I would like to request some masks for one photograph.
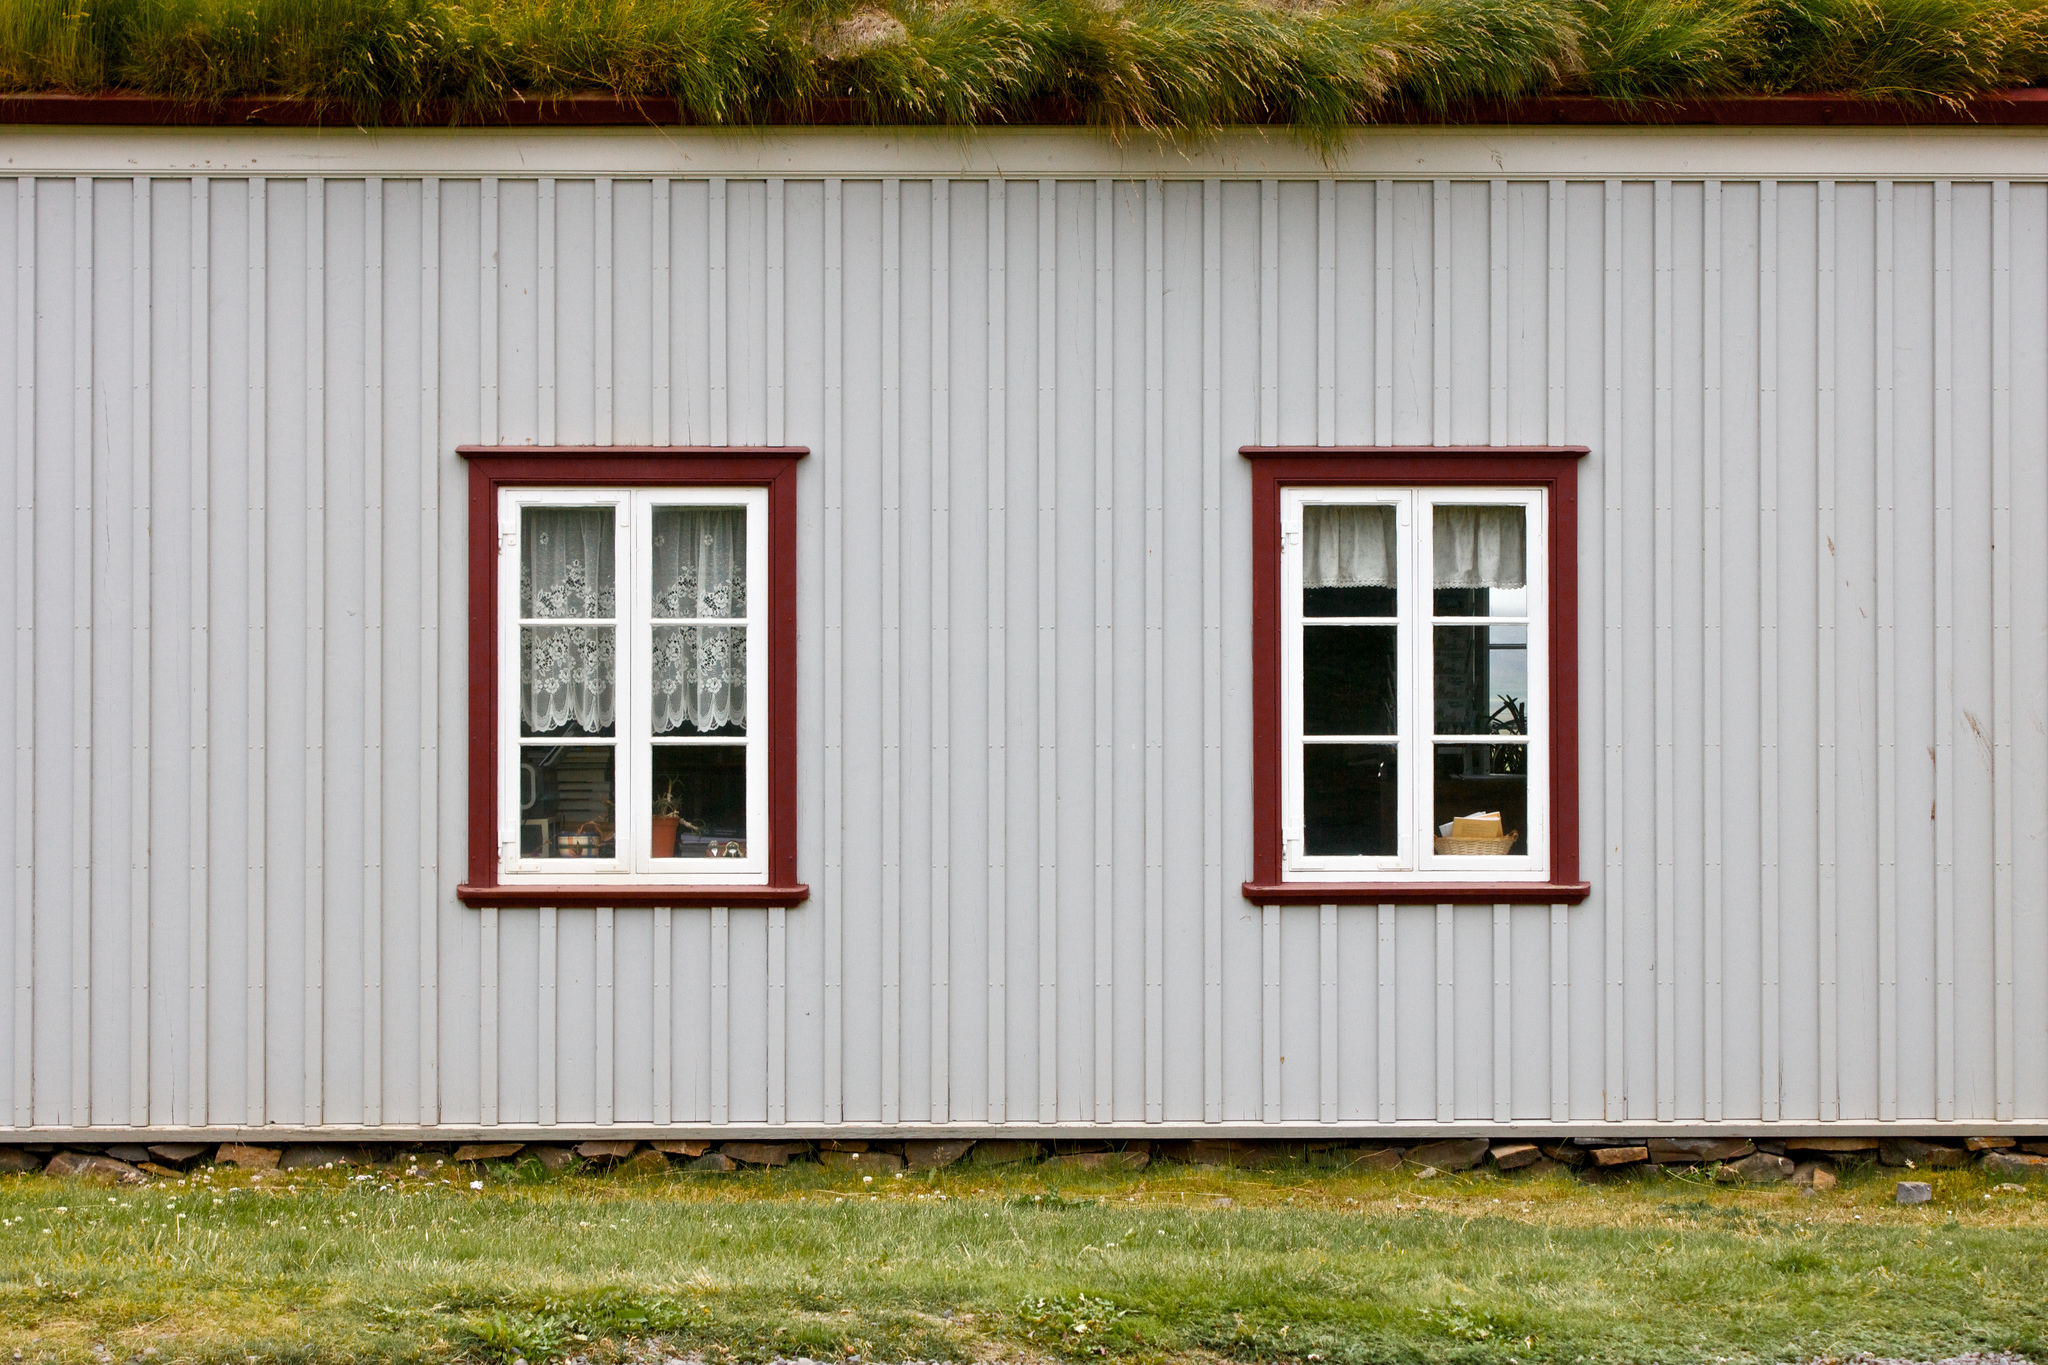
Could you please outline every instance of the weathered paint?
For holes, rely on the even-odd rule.
[[[1573,1129],[2048,1125],[2048,956],[2048,541],[2026,532],[2048,514],[2048,198],[2029,133],[1660,134],[1401,130],[1333,161],[1238,141],[1184,160],[1070,133],[965,142],[836,133],[739,141],[661,134],[23,133],[0,191],[0,394],[15,504],[4,687],[10,822],[1,1115],[16,1129],[416,1130],[1118,1125],[1133,1132]],[[465,842],[462,442],[800,444],[800,874],[815,894],[797,909],[470,910],[454,902]],[[1573,906],[1249,906],[1249,475],[1234,450],[1255,443],[1583,443],[1581,741],[1586,902]]]

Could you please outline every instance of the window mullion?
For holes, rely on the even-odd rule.
[[[1408,542],[1404,565],[1409,583],[1401,596],[1403,641],[1406,655],[1407,697],[1403,717],[1403,750],[1400,759],[1406,778],[1403,787],[1407,808],[1402,814],[1401,866],[1414,871],[1424,867],[1428,848],[1421,828],[1433,806],[1429,798],[1429,774],[1433,757],[1431,741],[1431,645],[1428,626],[1431,608],[1426,508],[1415,490],[1406,490],[1403,497],[1402,515]]]
[[[623,554],[618,557],[620,565],[618,592],[619,629],[622,642],[620,678],[622,724],[630,726],[630,734],[620,735],[629,770],[628,779],[620,782],[621,804],[616,825],[623,871],[636,878],[651,874],[651,836],[641,821],[651,809],[652,758],[646,680],[650,674],[648,614],[645,547],[651,515],[646,491],[634,491],[621,501]]]

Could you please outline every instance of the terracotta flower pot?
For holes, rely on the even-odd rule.
[[[651,855],[658,858],[674,858],[677,832],[680,824],[680,817],[672,815],[655,815],[653,819]]]

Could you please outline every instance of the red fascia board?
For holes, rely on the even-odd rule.
[[[1246,900],[1263,904],[1309,904],[1578,902],[1591,893],[1579,879],[1579,850],[1577,462],[1591,452],[1589,446],[1527,446],[1241,447],[1239,454],[1253,463],[1252,740],[1253,877],[1241,887]],[[1287,487],[1347,485],[1434,485],[1540,486],[1548,490],[1549,538],[1551,750],[1551,883],[1375,881],[1288,883],[1281,876],[1281,720],[1280,492]]]
[[[457,453],[469,462],[469,724],[468,879],[456,888],[458,899],[471,906],[794,905],[807,898],[809,889],[797,880],[796,469],[805,447],[458,446]],[[500,488],[552,486],[762,486],[768,490],[770,602],[765,620],[770,663],[768,698],[769,880],[768,884],[571,886],[499,885],[497,844],[498,705],[497,503]]]
[[[1929,104],[1867,101],[1827,94],[1785,94],[1624,102],[1585,94],[1458,102],[1440,110],[1398,103],[1382,107],[1360,130],[1381,126],[1486,126],[1513,125],[1618,126],[1846,127],[1971,126],[2048,127],[2048,89],[2024,88]],[[278,97],[234,97],[215,103],[200,103],[118,90],[99,94],[17,94],[0,97],[0,125],[360,128],[355,112],[337,103]],[[385,113],[383,125],[427,127],[683,127],[696,123],[673,97],[626,98],[600,92],[546,98],[518,96],[486,109],[465,111],[442,101]],[[779,126],[902,126],[876,123],[862,102],[845,98],[826,98],[769,109],[761,125],[718,125],[736,131]],[[1096,125],[1085,108],[1069,101],[1043,100],[1015,108],[981,126],[1063,127]]]

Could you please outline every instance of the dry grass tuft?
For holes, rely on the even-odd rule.
[[[1591,7],[1587,46],[1589,65],[1587,85],[1594,94],[1631,102],[1682,96],[1707,96],[1733,93],[1744,88],[1763,51],[1759,0],[1609,0]]]
[[[2048,72],[2048,5],[2041,0],[1770,0],[1760,11],[1762,42],[1756,65],[1759,87],[1773,91],[1814,90],[1911,103],[1950,102],[1983,90],[2034,83]]]
[[[1198,135],[1230,123],[1278,120],[1323,143],[1400,99],[1443,114],[1462,101],[1580,90],[1633,102],[1736,92],[1816,91],[1914,103],[1947,102],[2048,77],[2048,0],[0,0],[0,91],[139,91],[205,107],[238,95],[295,97],[347,110],[365,122],[477,117],[513,99],[608,91],[629,99],[674,97],[692,122],[737,125],[796,115],[822,98],[850,99],[872,121],[974,125],[1026,118],[1040,102],[1055,101],[1111,128]]]

